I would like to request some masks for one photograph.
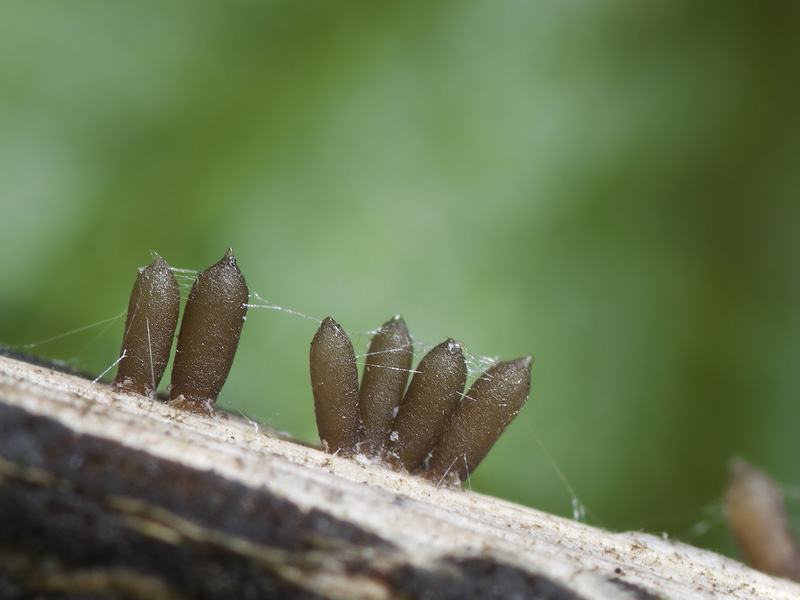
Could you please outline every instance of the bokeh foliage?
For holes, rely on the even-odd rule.
[[[6,2],[0,12],[0,282],[0,340],[15,346],[38,341],[122,313],[137,268],[156,250],[177,268],[204,269],[232,245],[252,289],[276,304],[320,318],[332,314],[365,348],[368,331],[401,312],[415,337],[428,345],[453,335],[479,355],[535,355],[532,400],[471,481],[475,489],[556,513],[571,515],[571,497],[537,442],[538,436],[582,501],[607,528],[686,533],[693,523],[721,518],[719,509],[703,512],[720,497],[729,456],[741,453],[785,483],[797,483],[800,368],[800,117],[800,5],[793,2],[473,2],[76,2]],[[309,440],[315,436],[306,360],[314,322],[276,311],[251,309],[241,349],[220,403]],[[123,324],[119,318],[100,336],[98,327],[33,349],[99,373],[116,358]],[[733,551],[724,528],[692,542]]]

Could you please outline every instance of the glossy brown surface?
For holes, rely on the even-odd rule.
[[[227,377],[234,359],[247,309],[248,287],[236,263],[230,247],[221,260],[198,274],[187,300],[178,338],[175,358],[172,372],[170,398],[183,408],[205,412],[212,412],[215,401]]]
[[[168,362],[179,315],[180,299],[179,285],[165,260],[157,255],[148,267],[139,269],[130,297],[118,370],[113,385],[119,389],[152,397],[161,380]]]
[[[448,424],[453,411],[458,403],[464,388],[467,373],[466,365],[462,352],[463,347],[459,342],[449,339],[434,348],[420,361],[399,409],[390,439],[389,448],[389,461],[398,464],[409,472],[414,471],[436,445]]]
[[[380,456],[389,435],[395,412],[400,404],[407,384],[413,355],[412,341],[403,319],[398,315],[383,324],[372,340],[368,350],[360,390],[359,405],[362,425],[359,451],[371,456]]]
[[[327,317],[322,323],[311,343],[309,357],[310,373],[317,427],[324,448],[328,453],[355,454],[359,423],[358,390],[358,375],[353,346],[345,331],[332,318]]]
[[[445,479],[450,483],[458,484],[476,468],[508,425],[521,410],[530,392],[532,360],[529,356],[500,363],[490,368],[477,379],[454,412],[450,425],[442,436],[424,474],[426,478],[438,483]]]

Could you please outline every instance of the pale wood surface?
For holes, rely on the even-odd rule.
[[[372,563],[369,576],[342,566],[342,549],[303,555],[303,565],[280,570],[280,576],[323,598],[399,598],[396,585],[374,573],[395,573],[402,564],[418,570],[431,569],[431,577],[459,577],[460,560],[481,559],[482,563],[506,567],[554,585],[550,592],[521,593],[518,597],[608,599],[638,598],[699,599],[723,598],[788,600],[800,597],[800,585],[753,571],[736,561],[674,541],[640,533],[613,533],[469,491],[438,489],[428,483],[361,461],[332,457],[310,447],[272,436],[264,428],[236,417],[218,414],[213,418],[182,413],[157,400],[113,392],[107,386],[0,356],[0,406],[21,408],[31,414],[56,421],[76,434],[104,440],[178,464],[188,472],[208,472],[278,498],[307,515],[313,511],[350,524],[391,544],[391,548],[361,552],[354,559]],[[269,538],[254,544],[229,537],[219,543],[232,552],[258,559],[261,552],[279,563],[285,555],[272,550]],[[45,476],[3,458],[0,489],[17,480],[29,482]],[[194,529],[177,514],[161,523],[190,538]],[[15,515],[0,515],[0,524]]]

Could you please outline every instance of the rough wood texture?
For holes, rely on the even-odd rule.
[[[800,597],[800,585],[758,573],[732,560],[673,541],[638,533],[615,534],[475,493],[447,490],[372,465],[330,456],[307,446],[276,438],[254,424],[229,416],[208,417],[180,413],[158,401],[111,391],[109,387],[0,356],[0,598],[64,598],[531,598],[555,600],[721,598],[767,598],[778,600]]]

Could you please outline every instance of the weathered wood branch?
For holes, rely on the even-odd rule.
[[[670,540],[639,533],[616,534],[467,491],[437,489],[430,484],[369,464],[328,456],[315,449],[278,438],[246,420],[220,414],[212,418],[179,412],[159,401],[113,392],[106,386],[0,356],[0,597],[117,598],[532,598],[543,599],[768,598],[779,600],[800,597],[800,585],[758,573],[732,560]]]

